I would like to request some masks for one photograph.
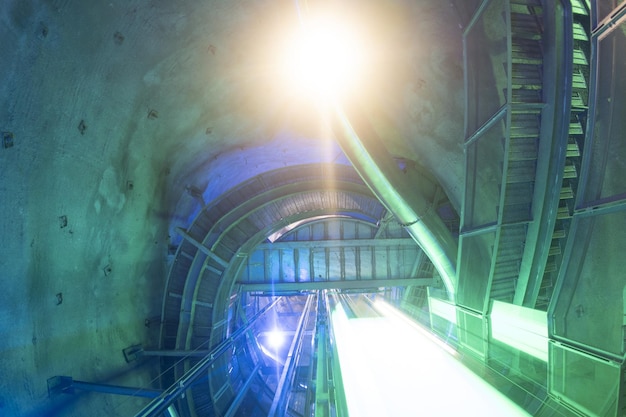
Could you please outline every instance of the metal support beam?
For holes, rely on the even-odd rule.
[[[412,238],[379,238],[375,239],[355,239],[333,240],[319,240],[274,242],[270,244],[264,243],[257,246],[254,250],[262,250],[266,249],[271,250],[299,249],[310,248],[316,249],[327,248],[374,247],[414,247],[418,246]]]
[[[353,102],[342,105],[336,104],[333,128],[336,139],[343,151],[363,180],[383,204],[393,214],[429,257],[437,269],[447,288],[449,295],[453,301],[456,288],[456,266],[457,244],[452,235],[435,210],[432,209],[432,201],[425,190],[437,184],[411,170],[405,173],[398,169],[397,163],[389,154],[376,130],[359,104]]]
[[[378,224],[378,228],[374,237],[376,239],[380,239],[383,234],[385,233],[390,222],[394,219],[393,213],[389,212],[391,211],[386,211],[383,217],[379,220]]]
[[[281,376],[277,386],[272,404],[268,413],[268,417],[281,416],[285,415],[285,411],[287,407],[286,388],[291,385],[295,369],[297,362],[298,352],[302,344],[302,338],[305,325],[306,319],[310,312],[314,297],[309,295],[305,307],[300,318],[287,356],[285,362]]]
[[[330,344],[328,340],[328,319],[325,293],[321,293],[318,297],[318,309],[315,340],[316,348],[316,358],[315,356],[316,365],[315,390],[315,404],[314,408],[316,417],[331,416],[331,409],[335,407],[331,402],[331,397],[330,392],[332,388],[331,378],[328,372],[328,353],[327,349]]]
[[[228,267],[228,262],[227,262],[215,254],[208,248],[201,243],[180,227],[176,227],[176,231],[184,238],[189,242],[193,244],[196,248],[218,263],[224,268]]]
[[[234,343],[252,327],[258,318],[277,304],[278,298],[254,315],[246,325],[238,329],[228,338],[224,340],[211,351],[211,353],[189,370],[171,386],[134,416],[137,417],[153,417],[164,411],[186,391],[199,378],[206,372],[219,356],[230,349]]]
[[[364,289],[386,287],[419,286],[430,286],[434,283],[432,278],[403,278],[399,279],[382,279],[366,280],[322,281],[306,282],[302,281],[298,282],[260,282],[240,281],[238,284],[243,292],[258,292],[279,293],[293,291],[307,291],[329,289],[347,290],[350,289]]]
[[[61,393],[70,394],[74,394],[76,390],[96,392],[111,394],[148,398],[156,398],[164,391],[159,389],[131,387],[105,384],[93,383],[75,380],[71,377],[67,376],[56,376],[48,379],[48,390],[50,397]]]
[[[228,410],[224,415],[224,417],[234,417],[237,411],[248,391],[254,379],[257,375],[262,366],[262,362],[259,362],[254,369],[242,387],[238,391],[237,395],[231,404]]]
[[[150,356],[173,357],[204,357],[212,352],[209,350],[141,350],[138,354],[145,356]]]
[[[76,390],[96,392],[109,394],[130,396],[146,398],[156,398],[164,391],[159,389],[143,388],[129,387],[106,384],[93,383],[82,381],[75,381],[72,377],[64,376],[56,376],[48,379],[48,388],[49,396],[57,395],[61,393],[68,394],[74,394]],[[163,416],[176,417],[180,417],[174,405],[169,405],[163,412]]]

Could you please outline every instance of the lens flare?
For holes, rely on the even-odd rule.
[[[330,19],[323,20],[307,20],[300,26],[298,31],[288,43],[286,54],[287,79],[291,84],[291,88],[315,98],[327,101],[336,98],[352,88],[360,77],[361,71],[365,64],[363,50],[358,38],[356,29],[347,24],[341,24]]]
[[[284,334],[282,331],[278,330],[274,330],[270,332],[269,331],[267,338],[267,342],[270,348],[276,349],[281,347],[284,344],[285,340]]]

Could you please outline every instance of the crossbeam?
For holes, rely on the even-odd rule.
[[[379,238],[375,239],[352,239],[318,240],[296,241],[280,241],[272,243],[263,243],[257,246],[254,250],[286,250],[284,249],[322,248],[375,247],[379,248],[386,247],[414,247],[418,244],[411,238]]]
[[[238,281],[238,284],[243,292],[266,292],[275,293],[289,291],[303,291],[312,290],[335,289],[343,290],[354,289],[364,289],[386,287],[427,286],[433,285],[433,278],[403,278],[401,279],[381,279],[329,281],[322,281],[282,282],[275,283],[271,282]]]

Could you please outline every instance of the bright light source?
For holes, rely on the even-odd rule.
[[[270,348],[274,348],[275,349],[279,348],[283,345],[285,340],[284,334],[285,333],[279,330],[274,330],[270,332],[269,332],[267,336],[267,342]]]
[[[364,63],[363,48],[358,40],[357,32],[345,23],[327,20],[306,20],[300,27],[298,32],[289,43],[286,54],[287,77],[293,83],[292,88],[327,102],[351,88],[360,75]]]
[[[441,346],[424,330],[386,303],[376,303],[376,309],[383,313],[383,317],[357,318],[348,319],[340,306],[330,315],[334,333],[349,414],[366,417],[427,415],[432,416],[448,416],[452,415],[479,416],[493,415],[526,417],[530,415],[488,383],[464,366],[451,355],[441,350]]]

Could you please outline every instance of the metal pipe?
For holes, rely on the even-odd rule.
[[[234,417],[235,414],[248,391],[255,377],[261,368],[262,362],[259,362],[254,369],[244,384],[239,390],[236,397],[231,404],[228,410],[224,415],[224,417]]]
[[[336,139],[343,151],[363,180],[386,208],[395,215],[408,232],[428,256],[443,279],[451,299],[455,299],[457,245],[450,232],[433,207],[433,202],[426,198],[410,179],[399,169],[396,162],[389,155],[380,138],[369,121],[355,105],[347,106],[348,112],[339,105],[334,108],[333,125]]]
[[[169,417],[179,417],[179,415],[174,405],[170,405],[166,410],[167,415],[169,415]]]
[[[270,309],[275,306],[279,299],[279,297],[254,315],[246,325],[238,329],[228,338],[224,340],[211,351],[211,353],[189,370],[171,386],[135,415],[135,417],[151,417],[156,416],[167,408],[182,394],[191,387],[192,383],[208,370],[211,365],[216,361],[219,356],[231,348],[232,344],[248,331],[261,316]]]
[[[71,380],[70,385],[63,390],[63,392],[70,393],[75,389],[86,391],[105,393],[110,394],[149,398],[157,398],[163,391],[159,389],[143,388],[129,387],[105,384],[94,383],[74,380],[70,378]]]
[[[141,350],[137,353],[143,356],[150,356],[173,357],[204,357],[212,352],[209,350]]]

